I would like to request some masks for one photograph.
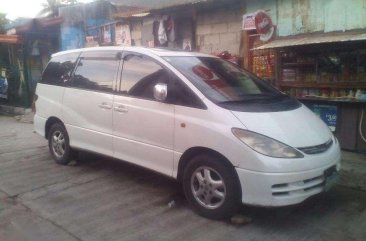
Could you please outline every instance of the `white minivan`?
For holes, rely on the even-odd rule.
[[[50,152],[57,163],[67,165],[76,150],[84,150],[102,154],[139,165],[176,179],[181,182],[187,199],[197,213],[210,218],[221,218],[231,216],[240,203],[261,206],[282,206],[296,204],[329,188],[338,175],[341,157],[339,143],[326,125],[306,107],[296,100],[280,92],[264,81],[228,62],[213,56],[198,53],[182,52],[136,47],[102,47],[67,51],[54,54],[45,70],[36,90],[36,110],[34,125],[35,131],[48,139]]]

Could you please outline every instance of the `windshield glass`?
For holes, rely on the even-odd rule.
[[[280,92],[265,82],[256,78],[252,75],[236,66],[222,59],[211,57],[205,57],[186,56],[182,57],[165,57],[164,59],[170,63],[184,75],[208,98],[217,103],[240,102],[256,101],[272,99],[274,97],[284,96]]]

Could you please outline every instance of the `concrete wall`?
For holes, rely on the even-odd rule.
[[[239,55],[239,49],[241,38],[241,31],[242,15],[244,14],[244,10],[241,8],[236,6],[232,6],[227,8],[220,8],[207,12],[202,11],[198,13],[197,19],[196,38],[196,46],[198,51],[211,54],[219,53],[226,50],[233,54]]]
[[[327,32],[352,30],[366,28],[366,0],[350,0],[346,1],[342,0],[258,0],[254,1],[247,1],[247,11],[248,13],[257,11],[258,9],[269,10],[268,12],[277,28],[277,36],[285,36],[315,32]]]

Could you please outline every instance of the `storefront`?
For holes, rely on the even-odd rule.
[[[115,20],[121,23],[121,27],[125,30],[120,31],[120,36],[127,36],[127,43],[116,43],[120,45],[139,46],[161,48],[179,49],[192,50],[194,47],[194,11],[192,8],[182,7],[174,7],[158,9],[138,8],[119,6],[116,13],[113,15]]]
[[[229,52],[233,57],[239,58],[241,40],[241,16],[244,11],[245,7],[244,1],[236,0],[219,1],[211,0],[204,0],[202,1],[161,1],[156,4],[146,3],[144,8],[119,5],[116,9],[116,13],[113,15],[115,20],[129,25],[132,46],[160,47],[190,51],[191,50],[210,54],[217,55],[223,52]],[[121,0],[116,2],[125,2]]]
[[[253,22],[251,26],[247,15],[243,17],[247,19],[246,26],[243,25],[247,42],[246,67],[261,77],[268,80],[282,91],[298,99],[312,110],[325,122],[338,138],[343,149],[358,151],[366,151],[366,49],[366,31],[348,31],[324,33],[312,33],[278,37],[275,33],[271,33],[270,27],[274,29],[280,26],[273,25],[269,15],[267,20],[259,19],[253,13]],[[267,29],[263,32],[258,31],[258,24],[264,26],[266,22]],[[265,40],[263,34],[267,35]]]
[[[0,65],[1,71],[6,77],[8,84],[7,96],[1,97],[1,103],[12,106],[27,107],[31,107],[36,86],[41,77],[43,70],[47,64],[51,55],[59,50],[59,44],[60,30],[59,26],[63,21],[63,17],[46,17],[27,20],[21,23],[15,23],[11,28],[7,30],[7,35],[0,35],[0,45],[2,38],[10,40],[2,45],[0,58],[6,67]]]
[[[0,35],[0,104],[9,105],[21,106],[25,106],[29,105],[28,97],[29,91],[28,86],[25,79],[24,60],[24,51],[23,53],[24,45],[23,40],[20,36],[16,35]]]

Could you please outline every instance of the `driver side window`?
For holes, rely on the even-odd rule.
[[[164,83],[168,84],[169,76],[168,72],[158,64],[154,61],[140,55],[128,54],[124,58],[120,91],[121,94],[135,97],[139,97],[144,99],[155,100],[153,94],[154,86],[159,83]]]

